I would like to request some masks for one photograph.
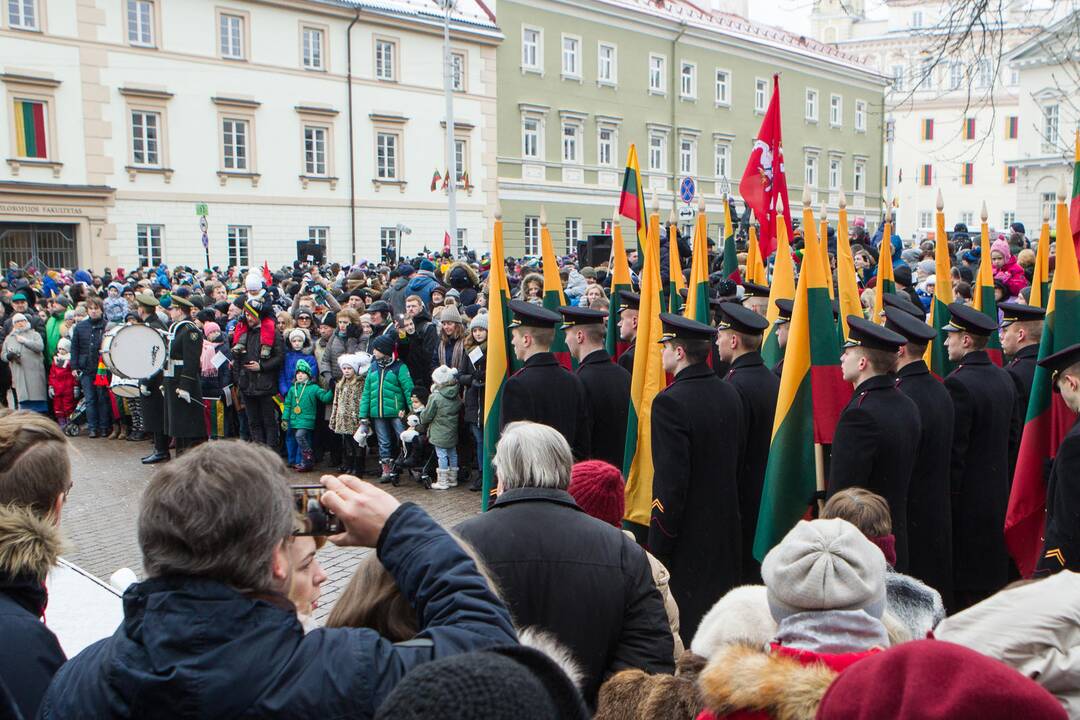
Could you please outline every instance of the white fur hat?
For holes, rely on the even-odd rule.
[[[457,369],[451,368],[445,365],[441,365],[432,372],[432,379],[434,383],[439,385],[454,381],[458,373]]]
[[[59,340],[57,348],[57,352],[69,353],[71,348],[71,339],[64,337]]]
[[[17,323],[23,322],[27,322],[27,316],[21,313],[15,313],[11,316],[11,320],[13,325]]]
[[[245,277],[245,288],[250,293],[256,293],[263,289],[264,283],[264,279],[260,271],[250,270]]]
[[[295,337],[301,337],[305,343],[309,337],[307,331],[302,328],[295,328],[288,333],[288,339],[290,344]]]

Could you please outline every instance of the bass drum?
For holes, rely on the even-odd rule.
[[[121,377],[118,375],[114,375],[110,383],[110,389],[115,396],[130,399],[136,399],[141,397],[140,386],[140,381]]]
[[[166,341],[164,335],[151,327],[139,323],[115,328],[107,333],[102,342],[102,360],[108,369],[124,378],[134,380],[144,380],[152,377],[163,370],[166,360]]]

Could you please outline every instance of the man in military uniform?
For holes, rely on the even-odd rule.
[[[1043,575],[1053,573],[1064,569],[1076,572],[1080,571],[1080,419],[1078,419],[1066,435],[1059,447],[1050,471],[1047,494],[1047,511],[1043,552],[1036,569],[1036,574]],[[1052,381],[1054,389],[1073,413],[1080,413],[1080,344],[1075,344],[1045,358],[1038,364],[1054,372]]]
[[[1003,353],[1011,358],[1005,368],[1013,380],[1017,390],[1016,416],[1014,422],[1019,436],[1025,423],[1045,317],[1045,310],[1039,307],[1017,303],[999,303],[998,308],[1002,313],[999,335]],[[1015,468],[1020,444],[1016,443],[1010,456],[1010,479]]]
[[[764,331],[769,323],[761,314],[742,305],[729,302],[720,304],[718,330],[716,345],[721,360],[730,366],[725,380],[736,388],[742,401],[746,438],[746,447],[738,473],[740,520],[742,531],[741,583],[761,585],[760,564],[753,558],[752,549],[771,440],[780,379],[766,367],[759,352]]]
[[[652,513],[648,535],[648,548],[671,572],[670,588],[680,611],[680,633],[687,646],[703,617],[720,596],[739,583],[742,551],[737,475],[746,441],[742,402],[734,386],[719,379],[705,361],[717,336],[714,327],[665,312],[661,317],[664,326],[662,360],[664,370],[675,378],[670,385],[654,397],[651,418],[652,459],[654,468]]]
[[[948,333],[945,343],[949,359],[958,366],[944,381],[953,401],[955,413],[951,466],[955,612],[967,608],[1001,589],[1008,580],[1009,560],[1004,538],[1004,525],[1009,494],[1009,469],[1010,447],[1015,441],[1015,385],[1007,372],[992,363],[985,349],[998,322],[977,310],[960,302],[949,304],[951,319],[945,329]]]
[[[786,350],[786,347],[794,303],[791,299],[780,298],[774,301],[779,311],[778,317],[774,324],[776,328],[776,338],[778,346],[782,352]],[[782,377],[784,359],[782,355],[781,358],[772,369],[774,373],[778,378]]]
[[[742,286],[744,291],[743,296],[741,301],[743,306],[764,317],[767,313],[770,290],[768,286],[763,285],[751,282],[744,282]]]
[[[920,420],[916,404],[896,389],[894,373],[899,348],[907,342],[904,336],[857,316],[848,315],[849,338],[841,355],[841,370],[844,380],[855,385],[853,397],[841,414],[835,430],[827,490],[828,497],[845,488],[862,487],[881,496],[889,503],[896,553],[896,569],[902,572],[907,568],[907,515],[908,493],[920,432]]]
[[[562,307],[564,336],[570,353],[578,362],[576,373],[585,389],[590,427],[591,458],[608,462],[621,470],[623,465],[631,381],[631,374],[625,369],[613,362],[604,347],[608,312],[579,307]]]
[[[620,320],[618,326],[621,341],[630,343],[630,346],[618,357],[618,364],[632,374],[637,336],[640,294],[624,290],[620,290],[618,294]]]
[[[162,391],[162,374],[158,373],[150,378],[142,379],[140,385],[142,411],[145,430],[153,435],[153,452],[140,460],[144,464],[155,464],[170,459],[169,446],[171,441],[165,430],[165,406]],[[156,311],[160,304],[157,298],[148,293],[140,293],[135,295],[140,322],[164,335],[168,332]]]
[[[885,311],[887,328],[905,337],[908,342],[900,347],[898,355],[897,389],[913,401],[918,409],[921,429],[908,493],[907,514],[908,573],[940,591],[946,608],[952,608],[953,559],[952,551],[951,489],[946,469],[950,468],[954,417],[952,399],[942,383],[931,374],[923,358],[928,343],[936,337],[937,332],[916,316],[890,306]]]
[[[163,381],[163,389],[165,409],[165,433],[174,439],[177,455],[207,439],[207,424],[201,389],[200,359],[203,343],[203,334],[191,319],[191,314],[195,307],[187,298],[173,295],[168,311],[171,321],[166,365]]]
[[[524,301],[512,300],[509,305],[514,317],[510,325],[515,356],[525,363],[523,367],[506,380],[503,388],[500,418],[500,429],[512,421],[527,420],[551,426],[563,434],[578,461],[590,457],[591,445],[589,430],[588,404],[585,391],[580,379],[561,366],[550,349],[555,333],[555,326],[563,318],[557,313]]]

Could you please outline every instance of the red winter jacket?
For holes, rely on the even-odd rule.
[[[1029,285],[1023,269],[1018,263],[1015,256],[1010,256],[1005,262],[1000,270],[994,271],[994,280],[1001,280],[1005,285],[1010,297],[1015,297],[1019,295],[1022,289]]]
[[[64,419],[71,415],[75,408],[76,403],[74,395],[76,380],[69,363],[62,363],[55,360],[50,369],[48,382],[53,396],[53,406],[54,412],[58,419]]]

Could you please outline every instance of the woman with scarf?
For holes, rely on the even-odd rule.
[[[233,391],[233,379],[231,353],[224,339],[220,326],[215,322],[205,322],[202,329],[204,336],[200,360],[201,389],[209,420],[209,435],[211,439],[218,439],[237,436],[238,432],[237,424],[236,395]]]
[[[12,386],[20,409],[43,413],[48,411],[48,389],[44,361],[44,339],[32,326],[25,314],[15,313],[12,317],[12,330],[4,339],[0,355],[0,359],[8,363],[12,374]]]
[[[444,365],[453,368],[459,368],[464,354],[465,338],[465,321],[458,310],[456,304],[449,304],[444,307],[439,319],[438,343],[433,353],[431,367],[435,368]]]
[[[476,447],[477,469],[469,489],[473,491],[481,491],[483,466],[483,415],[488,329],[488,315],[480,312],[469,324],[469,333],[466,339],[459,369],[458,381],[463,390],[463,419],[469,429],[470,435]]]

